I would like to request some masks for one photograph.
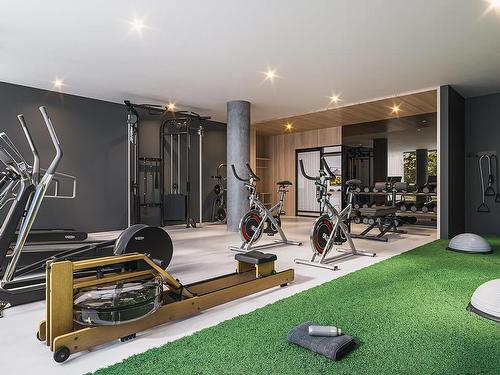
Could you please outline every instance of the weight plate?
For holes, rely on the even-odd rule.
[[[220,207],[217,209],[216,218],[217,220],[222,222],[223,221],[226,219],[226,211],[224,207]]]
[[[222,189],[221,185],[217,184],[214,187],[214,192],[216,195],[220,195],[222,191]]]

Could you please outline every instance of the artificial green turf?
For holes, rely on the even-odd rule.
[[[488,238],[496,251],[489,255],[473,255],[445,251],[447,241],[437,241],[282,300],[245,315],[240,316],[165,345],[128,358],[122,362],[95,372],[102,375],[120,374],[190,374],[461,374],[500,374],[500,325],[465,310],[473,291],[484,282],[500,277],[500,238]],[[306,320],[341,327],[344,332],[357,338],[358,347],[340,362],[334,362],[287,342],[286,337],[289,330]]]

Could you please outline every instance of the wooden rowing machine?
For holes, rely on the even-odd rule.
[[[145,255],[138,253],[77,261],[64,261],[48,262],[46,270],[46,319],[40,322],[37,338],[46,343],[54,354],[55,361],[61,363],[68,359],[71,354],[83,351],[116,339],[127,340],[137,333],[171,321],[188,317],[215,306],[277,286],[284,286],[294,280],[294,270],[290,269],[280,272],[275,271],[274,266],[276,255],[252,251],[247,253],[234,255],[237,262],[236,272],[187,285],[182,284]],[[124,322],[115,321],[106,325],[83,324],[77,317],[75,297],[92,288],[98,289],[103,287],[143,281],[151,283],[159,278],[162,285],[159,295],[160,306],[143,317]],[[96,275],[79,277],[77,272],[94,270]],[[123,309],[122,303],[117,301],[118,309]]]

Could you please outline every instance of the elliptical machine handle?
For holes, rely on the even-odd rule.
[[[321,157],[321,163],[322,169],[326,171],[326,173],[330,179],[335,179],[336,177],[336,176],[331,170],[326,161],[324,157]]]
[[[250,175],[254,180],[259,181],[260,181],[260,179],[253,171],[248,163],[246,163],[246,166],[248,170]]]
[[[306,179],[314,181],[318,181],[320,179],[317,177],[313,177],[306,174],[302,159],[300,159],[299,162],[300,169],[302,174]]]
[[[231,168],[233,173],[236,179],[237,179],[243,182],[249,182],[249,180],[241,178],[237,173],[235,167],[233,163],[231,166]]]
[[[33,155],[32,178],[34,183],[37,184],[39,181],[40,168],[39,155],[30,133],[27,127],[23,114],[19,114],[17,117],[22,127],[30,148]]]
[[[61,147],[58,139],[50,119],[49,115],[48,115],[45,107],[41,106],[39,109],[42,114],[50,136],[55,149],[56,149],[56,155],[47,169],[46,174],[53,175],[55,172],[59,163],[61,160],[63,155]]]

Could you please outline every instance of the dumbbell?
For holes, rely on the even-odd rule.
[[[373,187],[373,192],[385,192],[387,188],[387,183],[385,182],[376,182],[374,188]]]
[[[416,212],[420,210],[421,210],[424,205],[423,203],[415,203],[417,204],[412,204],[410,207],[410,209],[412,212]]]
[[[408,183],[404,182],[396,182],[395,184],[394,182],[393,189],[396,190],[398,192],[403,192],[408,191]]]

